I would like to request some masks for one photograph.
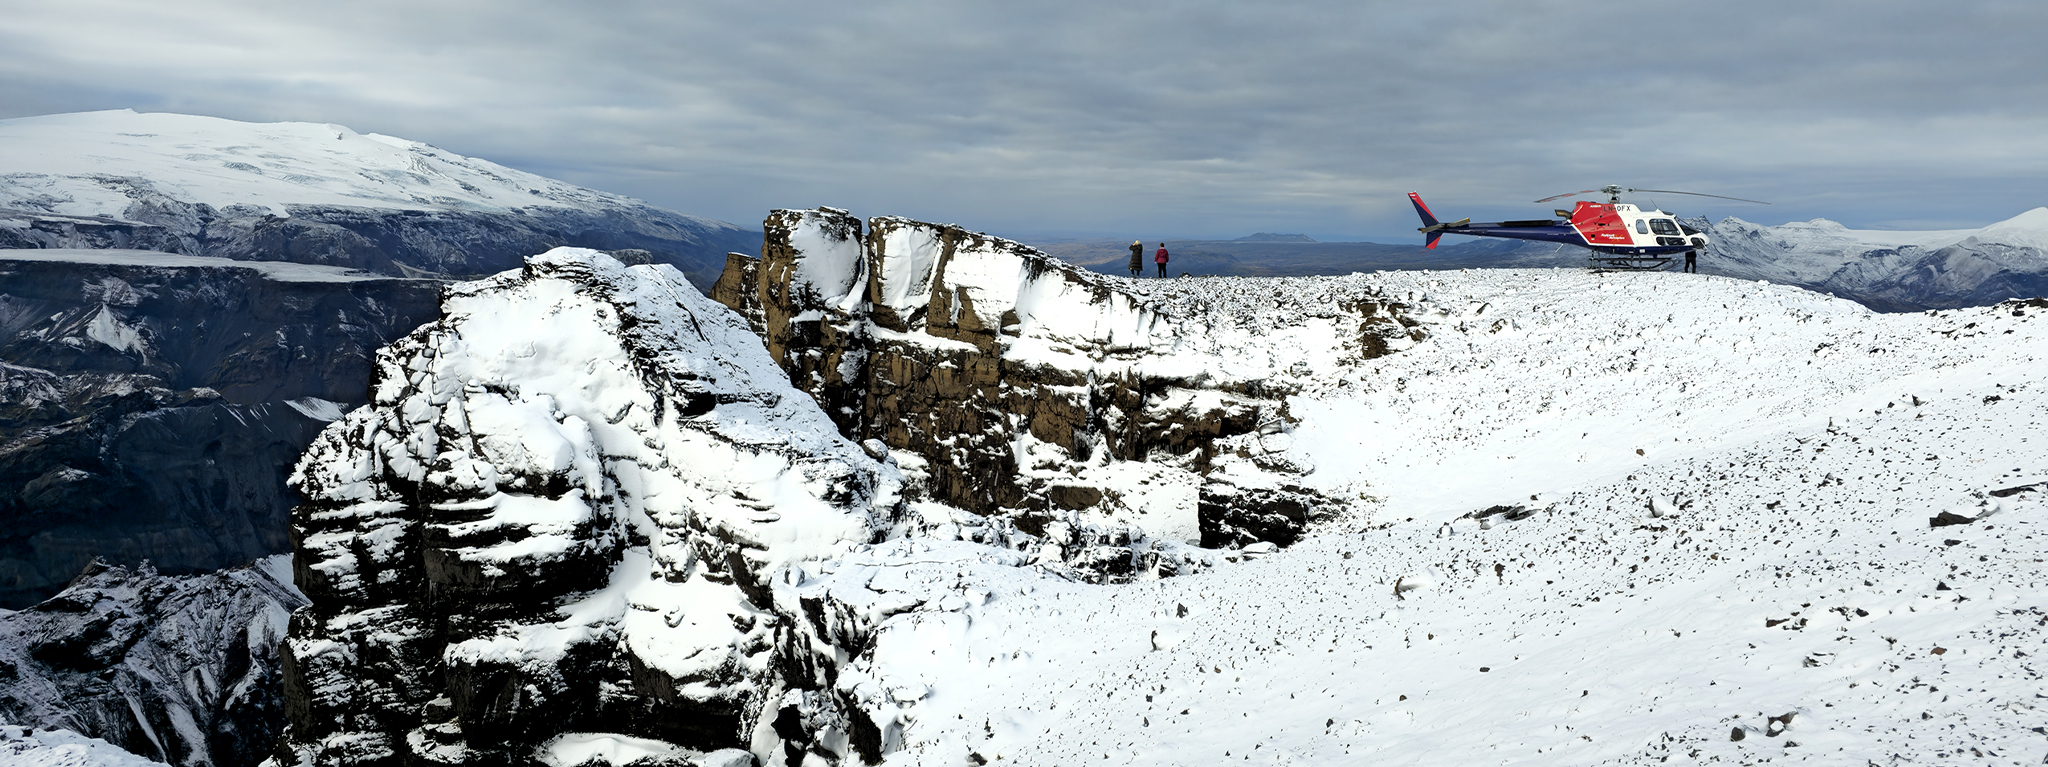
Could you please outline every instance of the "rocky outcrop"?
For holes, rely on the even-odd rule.
[[[770,355],[798,388],[814,397],[848,438],[877,440],[900,455],[912,492],[983,515],[1002,516],[1033,536],[1055,528],[1077,537],[1064,543],[1095,558],[1124,559],[1107,577],[1131,573],[1144,547],[1104,554],[1108,539],[1181,538],[1214,548],[1264,541],[1291,543],[1308,521],[1338,504],[1290,480],[1313,469],[1268,454],[1264,438],[1290,431],[1288,368],[1304,355],[1275,353],[1269,344],[1314,341],[1331,361],[1370,359],[1412,341],[1415,332],[1392,300],[1303,301],[1283,284],[1186,280],[1167,285],[1105,277],[1076,269],[1020,244],[954,227],[885,216],[864,223],[839,209],[771,213],[760,262],[732,255],[714,296],[754,321]],[[1111,491],[1108,476],[1151,471],[1175,491],[1137,503]]]
[[[371,402],[323,431],[292,477],[307,502],[293,512],[296,579],[313,604],[294,616],[284,658],[289,728],[280,763],[326,765],[611,763],[694,764],[803,763],[880,758],[881,734],[857,685],[840,686],[840,665],[860,653],[875,621],[918,602],[855,610],[814,580],[834,560],[917,525],[902,504],[900,472],[845,436],[768,360],[743,319],[706,299],[669,266],[629,267],[594,251],[560,249],[528,259],[525,269],[448,289],[441,318],[379,353]]]
[[[329,268],[243,263],[155,254],[36,250],[0,252],[0,606],[21,607],[47,599],[96,557],[132,565],[146,559],[167,575],[209,571],[288,551],[287,512],[298,501],[282,482],[295,458],[329,420],[364,400],[373,350],[437,313],[438,282],[373,278]]]
[[[95,563],[61,594],[25,610],[0,615],[0,720],[30,727],[63,729],[96,738],[158,761],[188,767],[251,767],[268,756],[282,728],[283,701],[277,653],[291,611],[306,602],[290,585],[287,559],[279,555],[254,564],[199,576],[167,576],[146,564],[133,568]]]

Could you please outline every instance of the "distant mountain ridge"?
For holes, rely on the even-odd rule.
[[[117,110],[0,120],[0,248],[140,248],[191,255],[346,266],[393,276],[474,276],[519,267],[522,257],[561,245],[644,252],[626,257],[671,264],[709,286],[729,251],[756,252],[761,241],[758,230],[664,210],[627,197],[591,190],[403,139],[315,123],[249,123],[202,116]]]
[[[1710,227],[1714,242],[1702,256],[1703,271],[1797,285],[1851,299],[1880,310],[1903,311],[1993,304],[2006,299],[2048,295],[2048,207],[2038,207],[2006,220],[1972,230],[1918,231],[1853,230],[1826,218],[1767,227],[1730,217]]]
[[[1853,230],[1826,218],[1767,227],[1731,217],[1714,224],[1702,218],[1684,220],[1713,238],[1698,258],[1702,273],[1794,285],[1847,298],[1882,311],[1913,311],[1987,305],[2008,299],[2048,295],[2048,208],[2035,208],[2009,219],[1976,229],[1932,231]],[[1582,268],[1589,265],[1589,251],[1571,245],[1487,238],[1456,238],[1428,251],[1418,244],[1324,243],[1302,240],[1252,239],[1279,235],[1257,235],[1228,241],[1166,240],[1172,259],[1168,273],[1204,276],[1311,276],[1373,271],[1484,268]],[[1103,274],[1125,274],[1128,252],[1115,242],[1070,242],[1040,245],[1048,253]]]

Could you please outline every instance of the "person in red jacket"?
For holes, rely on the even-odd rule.
[[[1169,257],[1168,251],[1163,241],[1154,255],[1154,261],[1157,266],[1157,277],[1164,278],[1167,276],[1166,270]]]

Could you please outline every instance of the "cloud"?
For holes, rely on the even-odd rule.
[[[331,122],[418,140],[692,213],[752,224],[770,208],[824,205],[942,220],[1002,233],[1087,232],[1230,237],[1257,230],[1412,237],[1403,192],[1420,189],[1439,207],[1482,218],[1530,216],[1533,198],[1609,182],[1773,200],[1768,212],[1689,199],[1663,201],[1683,212],[1771,220],[1831,217],[1859,227],[1906,221],[1981,225],[2047,202],[2037,181],[2048,168],[2048,55],[2032,36],[2048,26],[2048,6],[2037,2],[1954,2],[1934,13],[1922,2],[1355,2],[808,2],[274,2],[77,0],[12,9],[0,36],[0,117],[119,107],[253,119]]]

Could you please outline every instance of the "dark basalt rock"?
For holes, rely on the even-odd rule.
[[[1267,540],[1283,547],[1295,543],[1323,501],[1315,492],[1295,486],[1276,488],[1241,488],[1217,478],[1202,485],[1199,505],[1203,547],[1212,548],[1236,548]]]

